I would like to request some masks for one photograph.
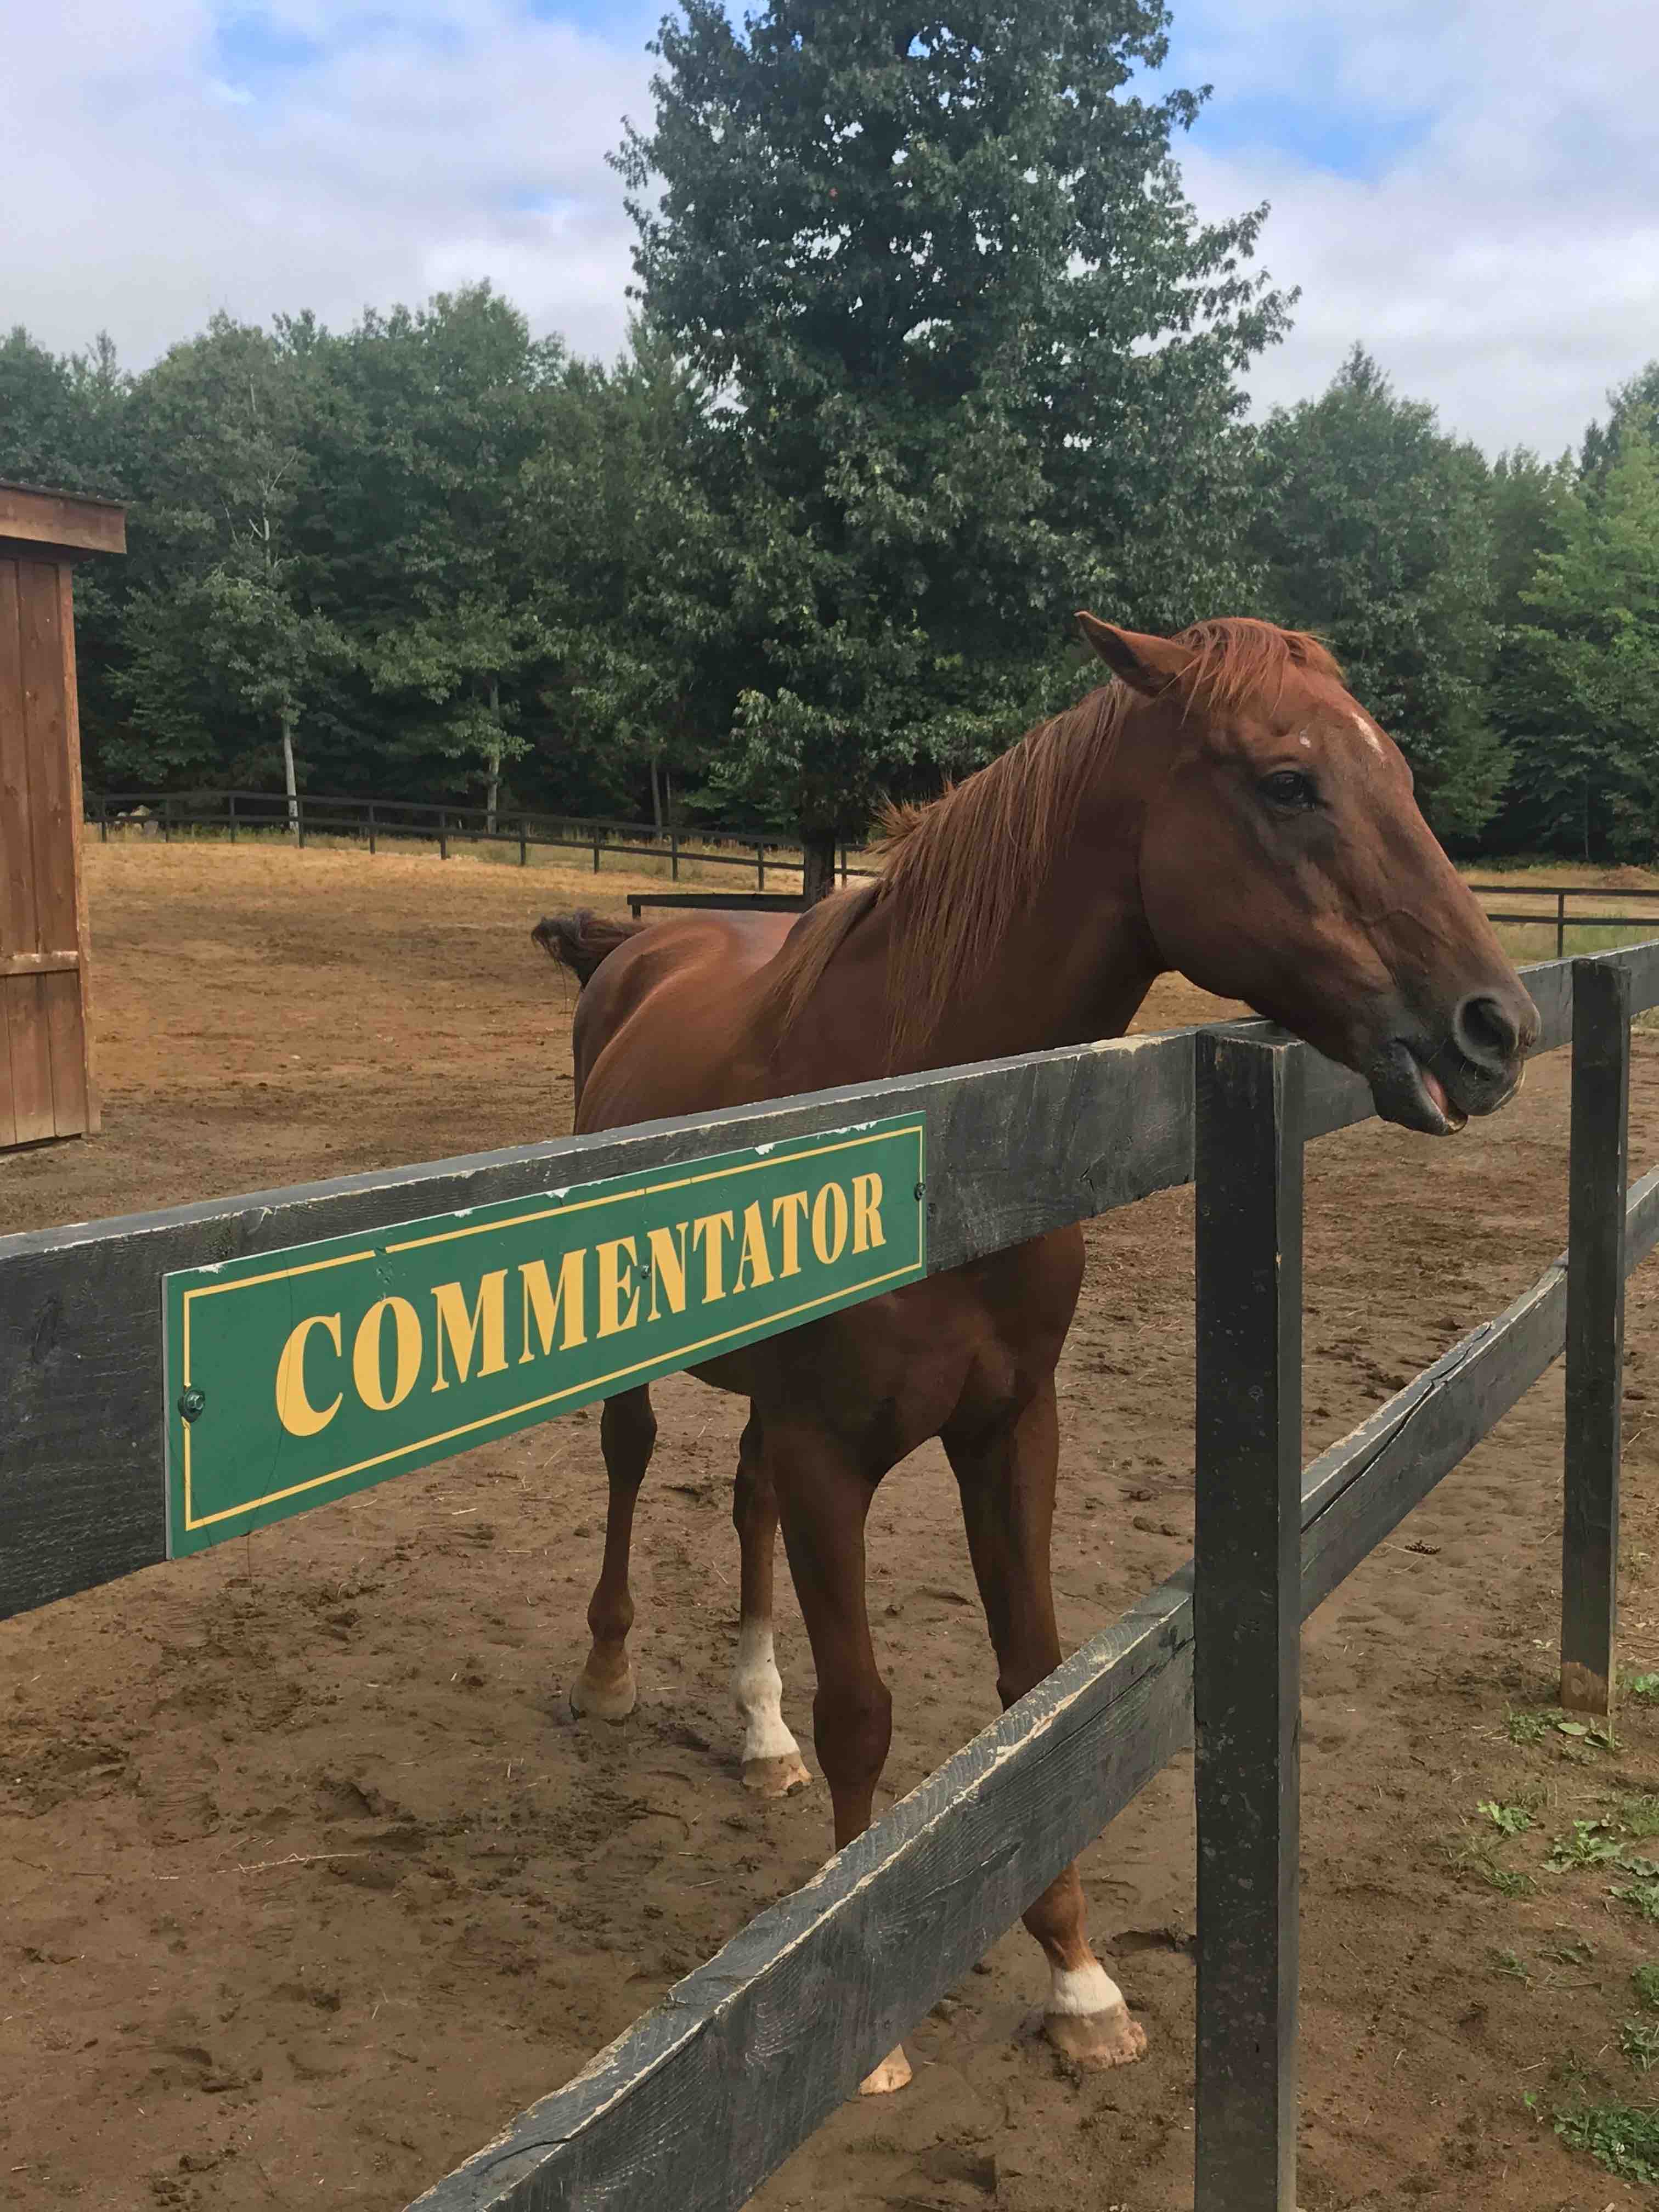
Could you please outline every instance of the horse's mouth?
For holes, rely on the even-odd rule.
[[[1494,1081],[1467,1065],[1454,1048],[1445,1047],[1428,1056],[1405,1038],[1392,1038],[1370,1074],[1373,1099],[1380,1118],[1418,1133],[1441,1137],[1455,1136],[1465,1128],[1472,1115],[1486,1115],[1505,1104],[1520,1087],[1522,1069],[1517,1068],[1510,1079]]]

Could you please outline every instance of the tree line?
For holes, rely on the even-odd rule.
[[[1204,224],[1184,197],[1173,149],[1205,95],[1140,89],[1166,56],[1161,0],[1025,0],[1018,11],[919,10],[886,0],[778,0],[737,30],[718,0],[694,0],[658,34],[652,127],[628,130],[616,158],[636,227],[635,321],[618,361],[580,360],[484,284],[329,330],[306,313],[256,328],[222,315],[135,374],[106,342],[56,356],[19,327],[0,343],[0,477],[128,500],[131,557],[76,574],[88,781],[150,788],[238,783],[752,823],[801,836],[820,885],[836,837],[861,835],[880,797],[920,795],[972,769],[1096,678],[1070,633],[1079,605],[1155,630],[1220,612],[1255,612],[1326,636],[1364,702],[1406,748],[1435,826],[1458,848],[1648,859],[1659,837],[1659,361],[1617,390],[1575,453],[1485,455],[1394,387],[1358,344],[1323,395],[1249,422],[1244,374],[1288,329],[1296,300],[1255,267],[1266,208]]]

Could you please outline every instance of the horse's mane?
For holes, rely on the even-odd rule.
[[[1005,753],[928,804],[889,805],[882,818],[884,870],[874,881],[826,897],[797,924],[769,968],[766,994],[771,1010],[786,1028],[801,1015],[833,957],[860,923],[880,904],[900,909],[892,939],[889,984],[892,1059],[931,1036],[953,990],[978,973],[1046,882],[1056,851],[1075,823],[1085,793],[1114,750],[1123,722],[1140,695],[1114,680],[1029,732]],[[1341,678],[1337,662],[1318,638],[1238,617],[1194,623],[1173,641],[1188,649],[1188,661],[1166,689],[1187,711],[1227,712],[1269,689],[1276,699],[1292,672]]]

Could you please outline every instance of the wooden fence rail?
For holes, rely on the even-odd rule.
[[[664,2203],[696,2212],[741,2204],[1080,1849],[1192,1738],[1194,1637],[1200,1633],[1200,1948],[1197,2203],[1209,2212],[1293,2212],[1297,1631],[1300,1622],[1504,1414],[1573,1335],[1574,1372],[1605,1411],[1609,1291],[1659,1239],[1659,1171],[1592,1206],[1589,1186],[1621,1155],[1628,1014],[1659,1002],[1659,944],[1528,972],[1547,1050],[1579,1025],[1583,1066],[1575,1067],[1573,1277],[1565,1259],[1304,1469],[1300,1463],[1300,1176],[1304,1143],[1373,1111],[1363,1082],[1261,1022],[1128,1039],[240,1199],[0,1239],[1,1616],[161,1559],[160,1278],[165,1272],[887,1115],[926,1112],[929,1132],[928,1267],[934,1271],[1199,1176],[1198,1632],[1191,1564],[1103,1631],[792,1896],[760,1916],[592,2063],[418,2201],[438,2212],[546,2212]],[[1583,1510],[1567,1515],[1569,1606],[1585,1669],[1612,1687],[1611,1606],[1597,1603],[1616,1553],[1617,1429],[1602,1425],[1573,1474]],[[1214,1939],[1221,1900],[1236,1932]]]
[[[1269,1261],[1299,1237],[1300,1148],[1305,1138],[1358,1118],[1337,1070],[1257,1024],[1200,1040],[1200,1255],[1199,1557],[1216,1584],[1201,1633],[1221,1639],[1199,1712],[1209,1744],[1199,1764],[1200,1858],[1197,2205],[1211,2212],[1295,2212],[1295,1631],[1500,1419],[1560,1353],[1567,1327],[1567,1256],[1303,1470],[1291,1294]],[[744,2203],[1041,1891],[1194,1736],[1194,1570],[1191,1561],[1085,1645],[791,1896],[762,1914],[586,2068],[416,2201],[421,2212],[605,2212],[659,2203],[692,2212],[728,2212]],[[1249,1593],[1258,1629],[1227,1623],[1244,1582],[1222,1539],[1238,1533],[1241,1453],[1257,1463],[1242,1514],[1267,1524],[1269,1540]],[[1632,1269],[1659,1240],[1659,1170],[1624,1196],[1622,1268]],[[1637,1006],[1659,999],[1659,944],[1574,969],[1623,962]],[[1551,1044],[1562,1042],[1562,971],[1529,974]],[[1250,1436],[1237,1425],[1238,1395],[1275,1376]],[[1271,1755],[1237,1733],[1252,1700]],[[1243,1681],[1230,1681],[1218,1660],[1257,1658]]]
[[[568,816],[539,810],[310,793],[285,794],[240,791],[172,793],[94,792],[85,797],[86,817],[106,844],[112,833],[151,832],[168,842],[175,831],[216,830],[234,843],[241,834],[261,830],[290,835],[302,849],[309,836],[356,837],[374,854],[382,841],[402,839],[437,843],[446,860],[452,842],[516,845],[520,864],[527,866],[531,849],[590,850],[595,874],[604,856],[667,859],[672,880],[678,880],[682,865],[756,872],[757,890],[764,890],[767,872],[802,875],[805,860],[792,840],[753,829],[718,825],[661,827],[604,817]],[[876,872],[851,864],[847,844],[837,847],[836,877],[842,883]]]

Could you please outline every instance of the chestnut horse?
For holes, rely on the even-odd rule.
[[[1512,1096],[1538,1015],[1490,926],[1420,817],[1402,755],[1344,687],[1335,662],[1316,639],[1247,619],[1202,623],[1172,638],[1128,633],[1084,614],[1081,627],[1115,678],[927,808],[897,811],[885,872],[796,917],[699,910],[631,929],[585,914],[543,921],[534,936],[583,981],[574,1030],[578,1130],[584,1132],[1121,1035],[1158,974],[1176,969],[1204,990],[1247,1003],[1368,1079],[1379,1115],[1407,1128],[1446,1135]],[[831,1795],[837,1849],[865,1830],[890,1740],[890,1697],[876,1665],[865,1604],[865,1523],[877,1486],[908,1453],[938,1436],[955,1474],[1006,1707],[1060,1662],[1048,1566],[1058,1445],[1054,1373],[1080,1288],[1085,1245],[1073,1225],[696,1367],[701,1378],[749,1399],[733,1504],[741,1550],[741,1620],[736,1678],[746,1782],[774,1792],[806,1777],[782,1714],[772,1635],[772,1564],[778,1518],[816,1665],[815,1747]],[[571,1695],[579,1711],[619,1718],[634,1706],[629,1555],[634,1507],[656,1434],[646,1389],[610,1399],[600,1428],[610,1487],[604,1565],[589,1613],[592,1650]],[[1087,1942],[1083,1887],[1068,1867],[1024,1916],[1053,1970],[1044,2024],[1055,2045],[1084,2065],[1136,2058],[1146,2039]],[[909,2076],[901,2048],[863,2086],[892,2089]]]

